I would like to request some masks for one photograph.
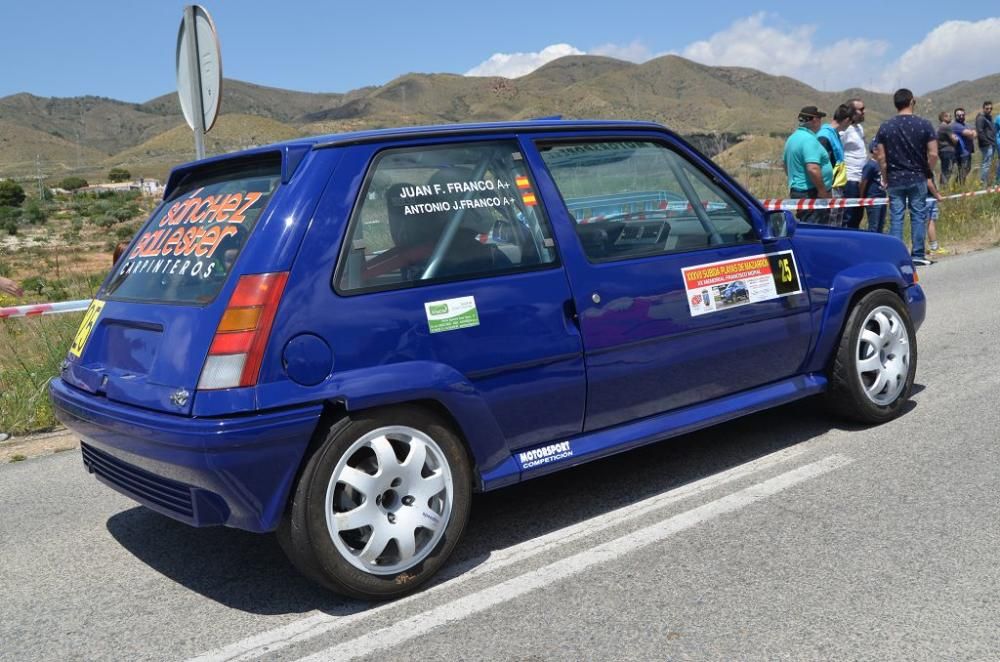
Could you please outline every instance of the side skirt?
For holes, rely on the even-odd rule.
[[[827,386],[827,377],[818,373],[801,375],[743,392],[625,424],[517,451],[493,471],[482,476],[483,491],[487,491],[659,441],[691,432],[822,392]]]

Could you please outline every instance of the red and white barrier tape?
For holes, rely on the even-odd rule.
[[[56,314],[85,311],[89,306],[92,300],[83,300],[49,303],[22,305],[23,306],[0,307],[0,319],[15,317],[25,317]]]
[[[773,211],[779,210],[796,211],[878,206],[888,204],[888,197],[880,198],[836,198],[814,199],[765,199],[759,200],[765,209]],[[995,186],[986,189],[970,192],[942,196],[942,200],[957,199],[978,196],[994,193],[1000,193],[1000,186]],[[928,202],[935,199],[931,197],[927,197]]]
[[[852,207],[870,207],[888,204],[888,198],[825,198],[821,199],[767,199],[759,200],[766,210],[775,211],[782,210],[791,211],[817,210],[828,209],[836,209]]]
[[[961,198],[979,196],[992,193],[1000,193],[1000,186],[994,186],[986,189],[970,192],[953,194],[941,197],[944,199],[957,199]]]

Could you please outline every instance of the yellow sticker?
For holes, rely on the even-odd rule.
[[[69,349],[70,354],[79,358],[95,325],[105,304],[105,303],[94,298],[87,310],[73,342]]]

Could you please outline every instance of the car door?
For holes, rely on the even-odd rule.
[[[352,146],[344,150],[342,172],[360,172],[347,189],[332,193],[320,207],[297,263],[311,272],[333,260],[344,230],[337,220],[350,213],[333,289],[327,280],[318,277],[308,297],[293,308],[282,324],[289,336],[307,332],[322,337],[335,352],[336,370],[341,374],[409,361],[428,370],[446,367],[468,381],[450,386],[459,397],[486,402],[511,450],[580,434],[585,407],[585,376],[580,333],[566,312],[572,294],[551,237],[550,223],[534,197],[534,186],[516,139],[501,136],[491,140],[449,139]],[[434,396],[417,392],[414,399]]]
[[[584,430],[595,430],[731,394],[795,375],[805,360],[811,337],[808,294],[804,291],[790,240],[762,241],[763,213],[706,160],[670,135],[646,135],[568,138],[555,136],[535,138],[529,156],[562,247],[584,344],[588,390]]]

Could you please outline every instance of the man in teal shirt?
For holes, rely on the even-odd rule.
[[[816,135],[826,114],[820,111],[814,106],[806,106],[800,110],[798,117],[799,128],[786,140],[783,156],[784,169],[788,177],[789,197],[795,199],[810,198],[830,198],[833,178],[833,171],[828,153],[817,139]],[[805,210],[798,213],[799,221],[818,224],[828,224],[830,217],[828,210]]]

